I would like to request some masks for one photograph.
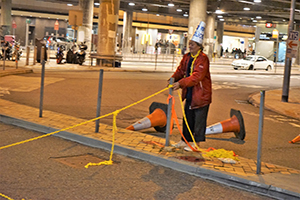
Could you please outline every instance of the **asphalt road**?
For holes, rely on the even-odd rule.
[[[113,157],[113,165],[92,166],[87,169],[83,167],[90,162],[100,162],[108,159],[111,152],[89,147],[53,136],[45,138],[8,148],[0,150],[0,200],[14,199],[33,200],[71,200],[126,199],[155,199],[159,200],[178,199],[195,199],[199,200],[216,199],[229,200],[233,199],[258,200],[272,199],[233,188],[183,173],[137,160],[114,154]],[[39,133],[0,123],[0,146],[2,146],[35,137],[41,135]]]
[[[212,147],[220,149],[233,150],[236,154],[247,158],[256,159],[257,155],[257,149],[259,114],[259,109],[247,103],[247,99],[250,94],[264,90],[280,88],[282,83],[282,76],[278,75],[257,75],[255,73],[247,75],[221,74],[213,74],[213,102],[210,107],[208,119],[208,126],[230,118],[230,108],[236,109],[241,111],[243,115],[246,129],[246,137],[244,141],[237,140],[232,132],[207,136],[206,142],[200,144],[201,148],[207,148]],[[44,109],[66,114],[86,119],[94,118],[96,114],[97,97],[99,72],[78,72],[46,72],[44,103]],[[167,73],[108,72],[105,72],[103,84],[101,114],[109,113],[129,105],[154,93],[166,87],[167,80],[171,74]],[[293,168],[300,169],[300,162],[297,158],[300,146],[287,143],[299,133],[299,120],[291,119],[270,111],[265,110],[262,151],[262,161]],[[0,83],[1,87],[6,88],[8,92],[2,98],[35,107],[39,107],[39,94],[40,74],[35,73],[26,75],[2,77]],[[144,117],[149,114],[149,107],[151,103],[155,101],[165,103],[169,94],[165,92],[146,101],[119,113],[117,120],[117,126],[124,128]],[[175,101],[175,108],[180,121],[182,121],[180,103],[178,99],[177,93],[174,93]],[[164,133],[158,133],[152,128],[143,130],[144,133],[165,137]],[[176,141],[180,140],[180,132],[175,128],[171,136],[171,140]],[[300,86],[300,81],[299,76],[291,78],[291,86]],[[112,117],[101,119],[101,123],[112,124]]]

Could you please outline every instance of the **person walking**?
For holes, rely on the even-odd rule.
[[[171,77],[174,78],[174,82],[173,86],[172,86],[174,90],[182,89],[182,100],[185,100],[184,110],[188,124],[188,125],[195,140],[196,144],[193,143],[193,140],[189,131],[187,125],[183,119],[183,136],[179,142],[173,145],[174,147],[179,148],[184,147],[184,150],[189,151],[197,150],[200,143],[205,141],[205,136],[209,106],[212,101],[212,84],[209,67],[210,63],[207,55],[203,53],[203,45],[202,45],[205,26],[205,22],[201,22],[197,28],[193,36],[189,41],[189,48],[190,52],[184,55],[179,65],[174,73]],[[184,137],[188,143],[189,141],[189,145],[185,144]],[[191,146],[192,148],[188,147]]]

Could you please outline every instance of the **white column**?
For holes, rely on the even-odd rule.
[[[212,56],[214,44],[214,40],[215,20],[214,15],[209,15],[207,18],[206,29],[205,27],[204,42],[204,51],[207,55],[209,58],[211,62],[212,60]]]
[[[130,52],[131,43],[132,39],[131,37],[132,21],[132,11],[126,11],[125,13],[124,11],[123,24],[123,36],[122,49],[123,55]]]
[[[94,0],[79,0],[79,6],[80,8],[83,12],[83,17],[82,26],[79,27],[77,36],[78,38],[78,42],[84,42],[85,40],[87,47],[88,45],[88,51],[91,51],[91,44],[92,32],[93,18],[93,14]],[[80,35],[83,34],[83,38],[79,38],[78,36]],[[81,39],[83,40],[80,40]]]
[[[104,56],[102,55],[109,56],[114,56],[115,54],[116,40],[116,36],[118,21],[119,12],[120,0],[101,0],[100,3],[99,11],[98,32],[98,40],[97,51],[97,55]]]
[[[11,33],[11,28],[12,20],[11,16],[12,0],[2,0],[1,7],[1,23],[2,31],[3,36],[12,34]]]
[[[189,15],[188,32],[188,40],[192,37],[199,23],[202,21],[206,22],[206,18],[207,14],[206,15],[207,7],[207,0],[191,0],[190,3]],[[188,41],[187,42],[187,49],[188,47]],[[204,36],[205,38],[205,35]]]

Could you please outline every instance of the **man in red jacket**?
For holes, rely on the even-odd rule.
[[[185,147],[183,148],[188,151],[197,150],[199,142],[205,141],[205,136],[207,121],[207,116],[210,104],[212,100],[212,87],[210,74],[209,67],[209,60],[206,54],[203,53],[203,45],[202,45],[205,23],[201,22],[198,27],[189,43],[189,48],[190,52],[184,55],[179,65],[176,70],[172,76],[174,79],[173,89],[176,90],[180,88],[182,89],[182,100],[186,99],[185,104],[185,114],[187,119],[188,125],[195,140],[196,144],[195,145],[186,124],[183,119],[183,134],[185,138],[192,148],[192,149],[185,143],[183,138],[179,142],[174,145],[177,148]]]

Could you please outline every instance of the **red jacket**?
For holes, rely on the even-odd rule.
[[[172,76],[175,80],[173,81],[177,82],[178,81],[182,90],[182,100],[186,99],[187,87],[193,87],[192,92],[192,97],[191,108],[193,109],[202,107],[207,105],[211,103],[212,99],[212,87],[210,74],[209,67],[209,60],[206,54],[205,55],[202,51],[196,59],[194,63],[194,67],[192,75],[186,78],[187,69],[189,60],[191,58],[190,53],[185,54],[176,70]]]

